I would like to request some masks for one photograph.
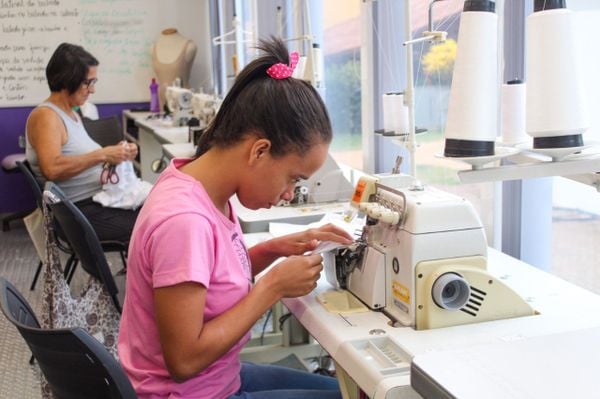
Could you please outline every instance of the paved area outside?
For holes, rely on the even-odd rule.
[[[590,291],[600,295],[600,249],[598,245],[600,234],[600,216],[572,209],[555,208],[553,212],[553,229],[552,262],[551,273]]]

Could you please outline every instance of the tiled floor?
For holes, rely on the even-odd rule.
[[[0,314],[0,399],[8,398],[21,399],[36,399],[41,398],[38,367],[28,364],[31,354],[25,342],[16,329],[4,316]],[[0,233],[0,275],[10,281],[22,293],[38,316],[40,314],[41,306],[40,295],[42,287],[42,275],[38,281],[35,291],[30,291],[29,288],[38,263],[38,259],[32,243],[23,225],[18,223],[12,223],[10,231]],[[78,267],[71,284],[73,292],[78,292],[82,286],[85,278],[85,273]],[[118,254],[106,254],[115,272],[122,265]]]
[[[25,342],[16,329],[6,318],[0,315],[0,398],[13,398],[34,399],[41,398],[39,383],[39,375],[36,367],[28,364],[31,354]],[[13,283],[16,287],[26,298],[36,313],[39,313],[40,306],[38,291],[30,292],[29,287],[38,262],[33,246],[23,226],[16,223],[11,223],[11,231],[0,233],[0,275]]]

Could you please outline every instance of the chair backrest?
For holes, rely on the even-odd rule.
[[[25,161],[17,161],[16,164],[19,169],[25,177],[27,182],[31,189],[35,199],[38,208],[42,209],[42,188],[36,178],[34,174],[28,161],[24,160]]]
[[[15,287],[7,280],[1,277],[0,278],[0,307],[5,316],[14,324],[20,324],[35,328],[40,328],[40,325],[33,311],[27,301]]]
[[[95,398],[128,399],[137,397],[131,384],[118,362],[108,352],[104,346],[83,329],[78,327],[66,329],[42,329],[30,322],[24,323],[16,317],[13,308],[20,308],[21,305],[15,306],[17,302],[30,311],[31,309],[27,302],[9,282],[0,277],[0,305],[5,315],[17,328],[31,350],[49,384],[55,398]],[[31,313],[34,321],[36,315]]]
[[[83,124],[89,136],[95,141],[103,147],[116,144],[123,140],[124,140],[124,134],[118,116],[113,116],[94,120],[83,117]]]
[[[16,162],[17,166],[25,177],[27,182],[31,189],[37,206],[41,211],[43,209],[42,205],[43,203],[42,182],[36,178],[28,160]],[[54,225],[56,242],[60,250],[68,254],[73,253],[67,242],[63,232],[55,221]]]
[[[111,296],[119,312],[121,311],[121,306],[117,297],[118,289],[116,285],[97,234],[86,217],[65,195],[55,183],[48,182],[44,192],[44,200],[49,206],[53,216],[58,223],[70,247],[75,253],[85,271],[102,282]]]

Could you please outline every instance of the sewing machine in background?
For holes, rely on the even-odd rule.
[[[530,305],[500,280],[487,272],[487,243],[482,225],[473,207],[466,199],[429,187],[411,188],[411,177],[403,175],[389,175],[380,177],[363,176],[358,183],[350,204],[366,215],[366,222],[360,239],[351,247],[326,254],[324,260],[328,278],[334,274],[338,285],[351,293],[372,310],[382,310],[397,326],[408,326],[421,330],[531,315],[536,313]],[[344,291],[325,292],[318,299],[328,307],[338,303],[362,305],[350,299],[340,301],[339,297]]]
[[[168,86],[165,93],[167,106],[172,116],[173,126],[186,126],[192,116],[192,100],[193,94],[191,90],[173,85],[175,86]]]
[[[218,111],[221,104],[221,100],[215,94],[202,93],[194,93],[191,100],[191,104],[193,116],[199,120],[199,124],[200,128],[204,129],[210,122],[214,117]]]
[[[294,197],[289,201],[281,201],[278,205],[268,209],[250,210],[242,206],[236,197],[231,198],[244,233],[268,232],[270,222],[280,222],[300,224],[306,224],[318,221],[328,212],[345,212],[348,203],[348,199],[352,195],[353,187],[349,180],[345,177],[343,171],[329,154],[323,166],[308,179],[297,184],[294,191]]]

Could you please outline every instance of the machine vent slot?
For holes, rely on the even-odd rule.
[[[484,300],[487,293],[481,290],[471,286],[471,292],[470,297],[467,303],[464,307],[460,309],[462,311],[474,317],[476,317],[482,305]]]
[[[472,292],[471,295],[471,297],[476,299],[480,301],[483,301],[484,299],[485,298]]]
[[[468,314],[474,317],[478,316],[477,315],[477,314],[464,308],[459,309],[463,312]]]
[[[479,311],[479,307],[476,307],[470,304],[466,304],[465,307],[476,312]]]
[[[482,302],[478,301],[474,300],[476,299],[471,298],[467,301],[469,302],[476,305],[477,307],[481,306]]]

